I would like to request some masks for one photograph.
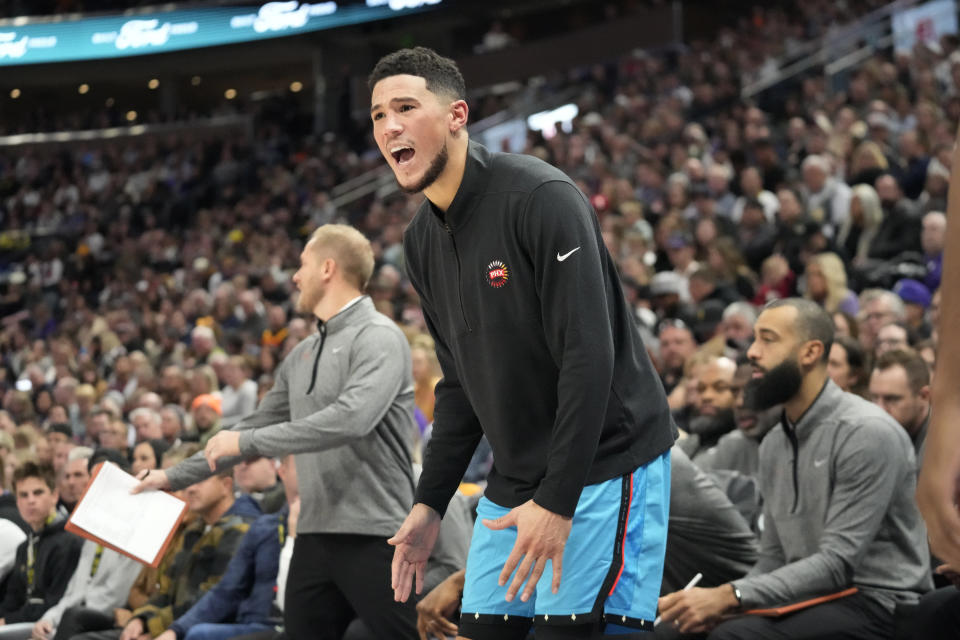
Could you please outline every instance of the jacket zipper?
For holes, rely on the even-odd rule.
[[[324,323],[319,325],[319,332],[318,349],[313,364],[310,384],[305,395],[311,394],[315,386],[318,370],[318,366],[325,340],[326,334],[326,324]]]
[[[461,278],[462,269],[459,255],[456,244],[455,238],[449,224],[444,223],[444,227],[450,238],[456,260],[457,268],[457,281],[460,310],[464,324],[468,332],[470,332],[471,328],[466,315],[463,301],[463,297],[462,276]]]
[[[793,429],[787,428],[786,431],[789,440],[793,450],[792,473],[794,488],[794,499],[791,513],[795,513],[797,509],[799,496],[798,475],[798,443],[796,434]]]

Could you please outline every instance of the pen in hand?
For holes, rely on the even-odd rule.
[[[699,583],[703,576],[702,573],[698,572],[683,589],[684,591],[689,590],[693,588]],[[657,626],[661,620],[661,616],[658,615],[654,621],[654,626]]]

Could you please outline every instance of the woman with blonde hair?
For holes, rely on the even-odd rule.
[[[867,260],[870,245],[876,236],[884,216],[879,197],[875,189],[867,184],[858,184],[853,187],[849,214],[841,226],[836,238],[836,245],[848,258],[855,265],[863,264]]]
[[[880,146],[873,141],[867,140],[860,143],[854,150],[847,175],[850,176],[849,184],[853,185],[864,184],[873,184],[877,177],[888,170],[889,163]]]
[[[845,312],[852,315],[856,314],[859,308],[857,295],[847,287],[847,275],[843,261],[835,253],[829,252],[814,255],[808,263],[805,271],[806,283],[805,297],[815,302],[832,315],[838,312]]]

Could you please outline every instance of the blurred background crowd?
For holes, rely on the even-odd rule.
[[[810,298],[832,313],[839,337],[830,354],[830,375],[837,384],[885,407],[922,447],[938,333],[938,306],[951,153],[960,115],[960,40],[954,32],[916,41],[909,48],[857,46],[851,64],[829,75],[820,65],[778,82],[785,61],[801,60],[814,41],[822,52],[843,33],[886,7],[881,1],[820,1],[738,6],[730,19],[665,46],[635,49],[545,73],[496,90],[471,85],[471,121],[520,108],[529,97],[574,103],[577,113],[509,138],[479,137],[487,144],[540,157],[570,174],[591,201],[677,420],[689,437],[681,444],[694,462],[738,427],[759,440],[756,416],[736,414],[735,375],[717,360],[743,361],[758,310],[768,301],[796,295]],[[340,112],[334,127],[318,131],[308,94],[292,88],[259,100],[220,99],[204,106],[130,118],[118,105],[84,111],[40,103],[3,121],[7,133],[24,133],[166,122],[211,115],[244,115],[250,124],[240,131],[197,127],[59,144],[2,144],[0,151],[0,488],[8,492],[16,469],[33,461],[54,466],[65,506],[78,499],[66,466],[73,447],[116,449],[138,469],[158,467],[167,448],[206,438],[252,411],[285,354],[315,329],[315,319],[294,314],[293,272],[310,231],[328,222],[346,222],[361,230],[373,243],[377,267],[368,291],[379,310],[396,321],[411,339],[419,431],[410,438],[426,441],[433,416],[433,387],[441,375],[414,291],[405,278],[401,236],[423,198],[401,194],[385,181],[350,202],[338,197],[337,187],[376,171],[383,163],[370,138],[362,98]],[[505,13],[485,22],[462,55],[499,55],[544,36],[536,15]],[[592,28],[665,3],[613,2],[579,6],[553,29]],[[12,3],[12,13],[113,10],[113,2]],[[479,483],[492,461],[482,452],[469,480]],[[760,92],[749,88],[773,80]]]

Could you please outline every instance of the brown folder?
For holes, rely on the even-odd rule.
[[[777,617],[800,610],[813,606],[852,595],[858,592],[858,587],[853,587],[834,593],[810,599],[787,605],[772,608],[756,609],[748,610],[744,612],[747,615],[754,615],[766,617]]]
[[[91,540],[101,545],[149,566],[153,568],[157,568],[180,527],[187,510],[187,505],[184,501],[182,509],[175,525],[171,529],[162,546],[154,558],[149,562],[103,540],[78,526],[73,523],[73,513],[65,526],[65,530],[87,539]],[[82,503],[94,481],[105,463],[101,462],[95,467],[90,480],[74,511]]]

